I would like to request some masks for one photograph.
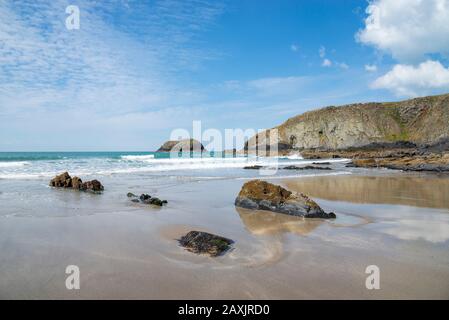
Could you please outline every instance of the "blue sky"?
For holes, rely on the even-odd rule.
[[[6,1],[0,2],[0,151],[28,150],[32,151],[57,150],[154,150],[169,137],[173,129],[180,128],[191,129],[193,120],[201,120],[203,129],[248,128],[259,129],[272,127],[297,114],[323,106],[359,102],[396,100],[425,95],[449,92],[449,0],[354,0],[330,1],[326,0],[232,1],[179,0],[134,1],[130,0],[90,1],[61,0],[49,1]],[[67,5],[77,5],[80,10],[80,30],[67,30],[65,25]]]

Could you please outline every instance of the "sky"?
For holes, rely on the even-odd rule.
[[[157,149],[178,128],[192,131],[192,121],[201,121],[202,129],[257,129],[271,128],[300,113],[330,105],[375,101],[392,101],[449,92],[449,0],[308,0],[214,0],[97,0],[84,1],[78,0],[1,0],[0,5],[0,151],[149,151]],[[79,7],[79,29],[67,28],[66,21],[70,14],[65,11],[70,4]]]

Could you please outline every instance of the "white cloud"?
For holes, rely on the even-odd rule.
[[[151,5],[135,2],[126,6],[117,0],[106,6],[102,2],[77,0],[81,13],[81,29],[69,31],[65,26],[65,7],[71,3],[67,0],[40,1],[32,0],[23,0],[19,2],[0,1],[0,136],[5,137],[0,143],[0,149],[5,145],[3,141],[17,136],[17,145],[33,147],[34,143],[33,137],[40,137],[45,131],[43,123],[50,119],[57,123],[64,123],[68,119],[77,119],[77,123],[101,132],[107,129],[107,119],[123,118],[131,122],[144,115],[160,115],[162,110],[183,110],[186,115],[196,105],[202,93],[198,90],[192,91],[193,84],[186,84],[178,79],[179,70],[190,70],[212,55],[207,49],[196,43],[197,36],[213,22],[223,9],[218,1],[213,3],[199,3],[195,1],[158,1]],[[121,139],[126,133],[144,129],[131,123],[127,126],[117,126],[112,141]],[[55,143],[62,143],[67,137],[78,133],[79,129],[74,126],[51,139]],[[84,143],[100,143],[101,135],[92,135],[91,139],[85,137]],[[171,120],[174,127],[181,121],[181,117],[173,116]],[[156,127],[148,120],[147,130],[152,130]],[[25,126],[30,135],[19,134]],[[25,124],[24,115],[35,121]],[[125,22],[110,18],[118,14]],[[128,118],[128,114],[138,116]],[[141,131],[133,137],[141,136]]]
[[[323,46],[321,46],[319,50],[319,54],[320,58],[324,58],[326,54],[326,48]]]
[[[368,72],[376,72],[377,70],[377,66],[375,65],[371,65],[367,64],[366,66],[365,64],[365,70]]]
[[[285,94],[295,92],[311,79],[307,77],[294,76],[289,77],[280,77],[262,78],[246,82],[246,86],[251,89],[254,89],[264,94]]]
[[[322,65],[324,67],[329,67],[333,64],[332,63],[330,60],[326,58],[326,59],[323,60]]]
[[[365,21],[365,28],[359,31],[356,36],[359,41],[365,44],[372,45],[384,52],[390,53],[393,57],[401,62],[418,62],[423,59],[428,54],[449,54],[449,0],[374,0],[371,1],[366,10],[368,16]]]
[[[337,62],[336,65],[342,69],[349,69],[349,66],[345,63],[343,62],[339,63],[341,62]]]
[[[429,60],[418,65],[417,67],[410,65],[399,64],[393,67],[393,69],[373,82],[371,86],[375,89],[387,89],[399,96],[415,97],[416,96],[429,94],[433,93],[435,89],[449,90],[449,68],[445,68],[440,62]]]
[[[299,50],[299,46],[295,44],[292,44],[290,47],[291,51],[296,52]]]

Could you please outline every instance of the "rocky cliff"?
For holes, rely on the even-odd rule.
[[[278,142],[296,149],[341,149],[364,146],[374,143],[390,143],[400,141],[408,141],[418,145],[433,144],[444,138],[449,138],[449,94],[425,97],[398,102],[353,104],[338,107],[332,106],[312,111],[294,117],[274,128],[278,130]],[[248,142],[250,148],[265,141],[270,130],[251,138]],[[274,144],[274,140],[267,144]]]

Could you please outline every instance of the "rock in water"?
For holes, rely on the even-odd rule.
[[[53,187],[70,188],[83,191],[100,192],[104,190],[103,185],[97,180],[88,181],[83,183],[79,177],[71,177],[68,172],[64,172],[51,180],[49,185]]]
[[[206,151],[203,145],[198,141],[194,139],[184,139],[182,140],[170,140],[165,142],[156,152],[204,152]]]
[[[72,188],[75,189],[79,189],[77,190],[81,189],[82,185],[82,181],[81,179],[77,177],[73,177],[72,180]]]
[[[290,166],[283,167],[282,169],[289,170],[333,170],[329,167],[322,167],[312,166],[308,165],[303,167],[299,167],[294,165],[290,165]]]
[[[63,174],[58,175],[51,180],[49,185],[53,187],[62,187],[67,188],[72,187],[72,179],[69,174],[68,172],[61,173]]]
[[[246,166],[242,168],[245,169],[251,169],[258,170],[263,168],[263,166],[259,165],[253,165],[251,166]]]
[[[326,213],[315,202],[305,195],[292,192],[280,186],[276,185],[260,180],[252,180],[244,184],[235,201],[235,206],[257,210],[265,210],[287,214],[297,216],[302,216],[308,218],[323,218],[327,219],[336,217],[334,213]]]
[[[80,190],[87,191],[96,192],[100,192],[104,190],[104,188],[100,181],[96,180],[91,180],[93,181],[88,181],[81,184]]]
[[[147,194],[143,194],[140,196],[140,200],[145,203],[149,203],[149,202],[151,198],[151,196]]]
[[[195,231],[191,231],[185,235],[178,240],[181,246],[185,248],[189,251],[199,254],[208,254],[213,257],[215,257],[224,254],[228,250],[233,242],[232,240],[219,236],[205,232]]]
[[[168,203],[168,201],[166,200],[162,200],[156,197],[152,197],[151,195],[147,194],[141,194],[140,197],[138,197],[132,193],[128,193],[127,196],[127,197],[132,198],[131,201],[136,203],[140,202],[146,204],[150,204],[158,206],[163,206],[163,205]]]

